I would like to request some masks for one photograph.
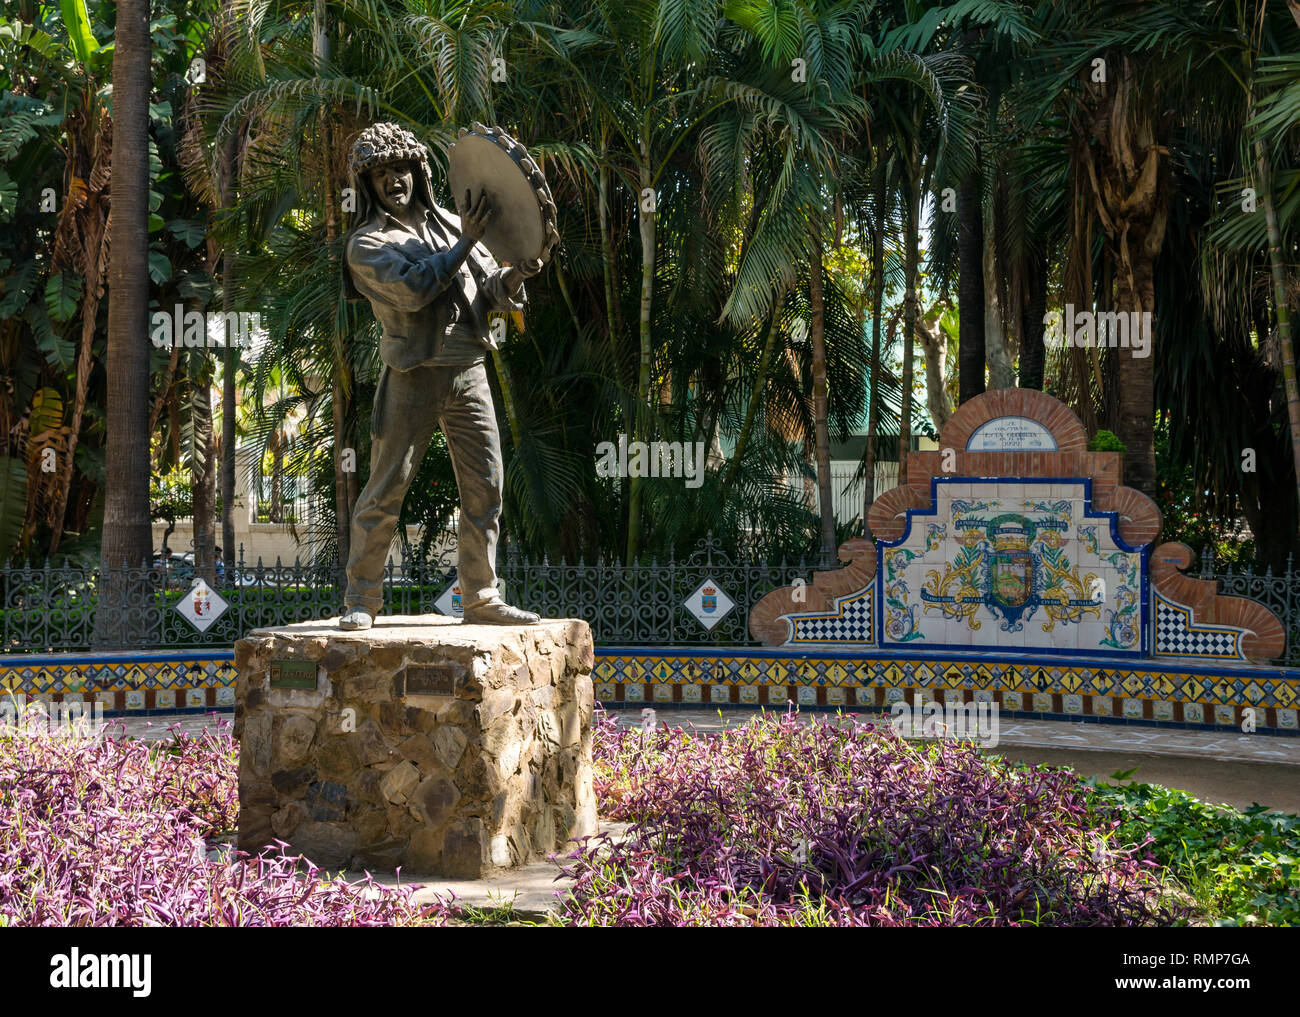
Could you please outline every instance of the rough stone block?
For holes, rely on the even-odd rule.
[[[237,735],[240,739],[240,848],[255,852],[279,838],[320,866],[476,878],[543,858],[596,829],[591,758],[594,656],[589,626],[578,620],[547,621],[536,627],[470,626],[442,616],[381,618],[372,630],[341,633],[333,620],[255,631],[237,644]],[[269,689],[270,664],[284,660],[312,660],[318,664],[315,690]]]

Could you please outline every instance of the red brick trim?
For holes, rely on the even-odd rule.
[[[964,403],[956,410],[943,429],[940,444],[964,452],[971,435],[982,425],[998,417],[1017,416],[1033,420],[1045,426],[1055,438],[1060,453],[1087,452],[1087,433],[1079,419],[1065,404],[1043,392],[1031,389],[1011,388],[988,391]]]
[[[811,583],[803,586],[784,586],[769,592],[756,603],[749,616],[749,625],[752,635],[767,645],[782,645],[790,638],[790,623],[781,617],[788,614],[824,611],[830,608],[836,598],[860,590],[871,583],[876,574],[877,552],[873,542],[860,537],[849,540],[839,548],[838,559],[846,565],[839,570],[816,572]]]
[[[1258,602],[1245,598],[1218,594],[1218,581],[1200,579],[1182,574],[1194,561],[1193,551],[1186,545],[1178,542],[1166,542],[1151,553],[1149,572],[1151,583],[1165,598],[1190,610],[1194,623],[1227,626],[1248,630],[1242,640],[1243,653],[1251,662],[1264,663],[1278,657],[1284,652],[1286,638],[1282,623],[1272,611]]]

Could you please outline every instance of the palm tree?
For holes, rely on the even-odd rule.
[[[68,228],[65,238],[76,235],[76,243],[56,247],[52,266],[59,271],[69,270],[71,258],[78,257],[85,264],[82,286],[81,331],[76,370],[76,378],[66,450],[60,461],[58,491],[51,514],[50,555],[59,548],[74,470],[74,462],[86,406],[93,363],[92,358],[101,292],[107,269],[104,240],[108,222],[108,191],[110,183],[111,140],[104,128],[106,112],[94,94],[98,82],[92,74],[85,75],[81,114],[73,122],[80,122],[68,148],[74,172],[83,182],[84,193],[65,203],[62,226]],[[85,68],[98,47],[90,31],[84,2],[67,5],[74,19],[68,30],[77,59]]]
[[[235,293],[237,285],[237,248],[241,230],[237,212],[239,180],[247,143],[247,136],[241,125],[232,131],[217,153],[213,183],[215,201],[221,213],[213,216],[213,229],[221,243],[221,297],[223,315],[235,311]],[[240,369],[240,356],[237,347],[228,346],[223,353],[221,408],[220,481],[223,561],[225,577],[235,576],[236,557],[235,514],[238,378]],[[237,4],[231,0],[223,0],[214,33],[216,49],[208,63],[214,77],[220,76],[229,51],[234,48],[238,21]]]
[[[871,312],[870,395],[866,443],[861,467],[864,486],[863,520],[864,534],[869,537],[868,514],[874,499],[878,457],[877,439],[889,408],[885,398],[888,387],[898,388],[897,381],[888,375],[882,366],[883,306],[887,283],[891,276],[898,276],[899,260],[890,242],[895,232],[891,228],[896,216],[888,204],[897,189],[890,186],[888,175],[890,163],[883,153],[877,156],[871,176],[870,211],[863,209],[862,214],[870,238],[871,294]],[[888,272],[887,249],[892,256],[894,272]],[[885,147],[881,138],[880,147]]]
[[[810,4],[796,32],[791,32],[777,9],[760,5],[730,12],[758,45],[765,60],[777,73],[789,75],[809,92],[802,133],[782,132],[802,179],[797,192],[803,200],[806,225],[801,259],[807,262],[812,363],[812,415],[823,556],[831,561],[837,544],[830,470],[830,443],[823,252],[824,235],[832,218],[842,224],[844,196],[841,182],[850,171],[846,139],[866,124],[867,103],[857,94],[855,67],[867,5],[862,3]]]
[[[143,339],[148,333],[149,275],[148,261],[150,41],[148,3],[144,0],[119,0],[113,60],[113,164],[111,189],[113,214],[108,236],[113,255],[108,268],[109,285],[106,489],[101,559],[102,581],[97,624],[98,642],[123,642],[130,638],[133,613],[125,610],[130,588],[121,566],[137,567],[147,561],[152,549],[149,500],[149,347]]]
[[[983,192],[977,173],[971,173],[961,184],[957,191],[957,206],[960,225],[959,304],[968,311],[960,315],[959,363],[960,401],[964,402],[984,392],[986,387],[986,357],[983,307],[985,303],[983,252],[985,244],[983,228]],[[972,313],[970,309],[981,309],[981,313]]]
[[[1294,255],[1295,206],[1280,196],[1275,164],[1288,176],[1294,173],[1295,151],[1291,138],[1300,108],[1300,91],[1295,85],[1300,46],[1300,10],[1268,12],[1262,3],[1257,10],[1245,5],[1234,13],[1241,20],[1227,24],[1224,36],[1234,44],[1221,49],[1217,59],[1227,77],[1214,92],[1214,117],[1204,124],[1207,132],[1222,131],[1223,121],[1231,118],[1236,132],[1220,162],[1237,170],[1223,185],[1227,195],[1254,194],[1257,206],[1244,214],[1239,201],[1227,201],[1206,237],[1211,256],[1203,259],[1212,314],[1221,321],[1244,317],[1267,323],[1270,302],[1277,343],[1275,365],[1281,377],[1295,501],[1285,513],[1260,511],[1246,491],[1259,487],[1232,465],[1215,463],[1215,472],[1227,475],[1213,485],[1217,491],[1241,489],[1242,503],[1261,546],[1274,545],[1267,557],[1281,566],[1284,551],[1297,548],[1297,535],[1293,532],[1283,541],[1264,541],[1264,531],[1274,529],[1268,520],[1288,519],[1294,527],[1300,523],[1300,394],[1295,378],[1295,355],[1289,304],[1293,287],[1288,266]],[[1268,278],[1265,286],[1242,286],[1242,280],[1257,273]]]
[[[1107,307],[1149,322],[1155,310],[1155,270],[1165,239],[1171,200],[1170,146],[1175,119],[1189,96],[1201,88],[1202,66],[1212,60],[1215,25],[1206,19],[1218,5],[1174,1],[1131,6],[1087,2],[1048,12],[1039,29],[1044,38],[1059,40],[1042,48],[1042,60],[1049,69],[1039,82],[1040,94],[1048,96],[1044,106],[1063,101],[1072,140],[1071,203],[1087,211],[1087,230],[1073,229],[1067,261],[1078,266],[1091,261],[1091,252],[1085,247],[1094,221],[1105,239]],[[1118,349],[1112,359],[1116,373],[1118,435],[1126,446],[1125,483],[1152,496],[1157,492],[1153,441],[1155,356],[1132,356]]]
[[[727,100],[717,93],[726,86],[710,77],[708,62],[720,15],[718,0],[667,0],[632,6],[608,0],[596,0],[586,8],[580,45],[571,41],[575,34],[557,25],[548,26],[543,36],[551,54],[561,59],[583,87],[599,121],[602,222],[608,217],[610,176],[623,181],[635,205],[640,251],[635,405],[629,408],[630,440],[644,440],[651,431],[654,413],[653,394],[661,387],[654,354],[653,328],[659,242],[659,192],[672,160],[702,121],[702,111]],[[626,560],[635,562],[641,551],[643,528],[643,478],[629,477]],[[606,293],[612,293],[612,273],[607,269]]]
[[[1275,82],[1283,86],[1266,97],[1262,114],[1248,119],[1246,133],[1254,153],[1260,199],[1265,217],[1273,308],[1280,345],[1282,377],[1285,393],[1298,500],[1300,496],[1300,388],[1297,384],[1295,352],[1291,326],[1287,270],[1284,258],[1283,226],[1278,211],[1273,179],[1271,148],[1283,140],[1296,121],[1295,55],[1272,54],[1270,73],[1261,78],[1256,71],[1249,78],[1247,110],[1252,111],[1255,105],[1255,86],[1257,82],[1264,87]],[[1255,30],[1254,45],[1242,48],[1248,73],[1255,71],[1252,58],[1257,51],[1264,26],[1264,19],[1257,17],[1251,20]],[[1290,6],[1290,12],[1300,28],[1300,9]]]
[[[362,352],[375,333],[343,299],[338,261],[342,238],[343,167],[351,135],[360,125],[362,108],[378,108],[380,91],[349,73],[364,67],[382,83],[397,80],[404,71],[392,58],[385,20],[393,15],[379,6],[358,1],[328,12],[323,2],[291,14],[306,31],[295,33],[288,44],[272,47],[252,32],[223,37],[219,77],[204,104],[210,148],[218,169],[214,191],[225,209],[220,240],[231,247],[242,240],[246,254],[225,259],[223,301],[232,299],[239,278],[244,298],[268,310],[271,363],[283,366],[292,361],[310,392],[312,411],[329,421],[327,430],[309,426],[307,433],[332,445],[331,489],[336,526],[330,539],[318,549],[322,556],[347,557],[351,510],[359,491],[359,477],[348,451],[359,452],[356,429],[358,374],[370,370],[374,356]],[[228,358],[223,399],[223,493],[223,514],[232,511],[234,479],[234,379],[238,366],[233,354]],[[288,255],[311,284],[288,294],[274,277]],[[228,19],[263,24],[252,4],[233,0],[225,12]],[[337,53],[331,46],[337,35],[355,38],[355,45]],[[292,255],[275,238],[278,231],[295,239]],[[428,120],[426,106],[416,114]]]

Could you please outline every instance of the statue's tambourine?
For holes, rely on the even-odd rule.
[[[559,242],[556,207],[544,175],[521,144],[499,129],[475,123],[470,130],[462,129],[457,140],[449,150],[447,180],[459,214],[463,215],[467,189],[476,201],[480,191],[486,191],[495,212],[481,241],[497,261],[514,265],[534,259],[548,261]]]

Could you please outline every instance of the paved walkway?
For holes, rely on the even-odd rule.
[[[175,730],[195,736],[210,728],[214,729],[224,725],[228,728],[233,725],[233,711],[227,710],[201,714],[192,713],[167,715],[153,715],[146,717],[109,717],[104,720],[104,732],[111,737],[124,735],[149,741],[155,741],[170,738]]]
[[[1168,755],[1300,766],[1300,737],[1209,731],[1123,724],[1002,718],[999,727],[999,747],[1014,746],[1139,753],[1146,755]],[[656,723],[691,728],[706,734],[748,722],[759,710],[655,710]],[[625,725],[641,724],[641,711],[621,709],[609,711]],[[801,719],[833,720],[837,715],[822,711],[803,713]],[[857,714],[856,717],[888,723],[889,714]]]
[[[451,895],[458,904],[489,910],[509,906],[517,917],[525,919],[542,919],[546,913],[558,910],[561,898],[573,885],[573,879],[562,874],[559,859],[541,861],[483,880],[449,880],[416,876],[408,876],[401,880],[390,874],[372,874],[373,881],[382,887],[403,884],[417,887],[414,898],[417,903],[446,902]],[[599,832],[617,843],[623,836],[630,824],[606,821],[599,823]],[[354,882],[363,877],[365,873],[350,872],[345,877]]]
[[[1070,766],[1083,776],[1105,779],[1118,772],[1136,770],[1132,779],[1183,789],[1203,800],[1223,802],[1242,809],[1258,803],[1290,813],[1300,814],[1300,738],[1134,725],[1021,719],[1003,719],[1000,724],[995,753],[1026,763]],[[166,738],[176,729],[192,734],[232,721],[231,712],[126,718],[106,721],[108,729],[151,740]],[[684,727],[708,735],[752,720],[759,710],[656,710],[655,723]],[[622,725],[640,725],[640,710],[610,710]],[[836,720],[837,715],[824,712],[801,713],[801,720]],[[860,715],[886,722],[888,715]],[[540,888],[521,886],[523,893]]]
[[[999,745],[1188,757],[1248,763],[1267,763],[1300,767],[1300,737],[1155,727],[1138,725],[1020,719],[1002,719],[999,728]],[[191,734],[234,720],[232,711],[203,714],[154,715],[149,717],[110,718],[104,722],[107,730],[150,740],[168,737],[174,728]],[[761,711],[732,709],[724,711],[692,710],[655,710],[656,723],[695,729],[705,735],[748,722]],[[637,710],[609,710],[624,725],[640,725],[642,713]],[[810,712],[799,715],[806,720],[834,720],[837,715],[824,712]],[[876,719],[888,722],[888,715],[877,714]]]

